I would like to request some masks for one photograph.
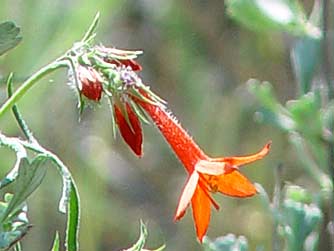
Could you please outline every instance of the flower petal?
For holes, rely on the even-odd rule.
[[[236,197],[247,197],[255,195],[257,191],[254,185],[243,175],[238,171],[234,171],[227,174],[216,176],[216,181],[215,179],[216,185],[216,190],[226,195]]]
[[[248,164],[257,160],[261,159],[267,155],[270,149],[271,143],[272,142],[269,142],[258,152],[254,154],[246,156],[235,157],[231,157],[217,158],[212,159],[212,161],[221,162],[225,162],[233,166],[239,166],[243,165]]]
[[[142,144],[143,138],[142,133],[142,129],[140,121],[137,116],[128,103],[126,103],[126,109],[128,120],[126,119],[121,110],[117,105],[114,105],[116,122],[119,128],[120,132],[122,136],[125,141],[137,156],[140,157],[142,156]]]
[[[199,174],[195,171],[193,171],[193,172],[190,176],[184,188],[180,198],[174,219],[175,221],[178,220],[183,217],[184,214],[186,209],[188,206],[194,194],[196,187],[198,183],[199,178]]]
[[[193,216],[195,224],[196,232],[198,238],[201,243],[205,234],[206,234],[210,219],[210,206],[211,202],[209,197],[208,197],[203,189],[199,186],[197,186],[194,194],[192,198],[192,204]]]
[[[208,160],[199,160],[195,166],[195,170],[199,172],[204,174],[215,175],[220,175],[228,173],[238,168],[235,166],[230,165],[223,162],[212,161]]]

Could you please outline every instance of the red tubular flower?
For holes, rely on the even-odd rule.
[[[80,93],[86,97],[91,100],[98,101],[101,99],[103,86],[102,88],[102,81],[101,77],[97,71],[93,68],[91,67],[87,67],[79,66],[77,69],[78,74],[78,78],[81,83]]]
[[[128,145],[138,157],[141,157],[143,153],[142,150],[142,140],[143,142],[142,129],[141,124],[136,114],[128,103],[126,103],[125,108],[126,106],[126,110],[122,111],[120,107],[115,104],[114,107],[115,115],[115,119],[121,134],[123,138]],[[128,114],[123,114],[126,113]]]
[[[191,201],[192,207],[193,215],[197,236],[201,243],[205,234],[206,234],[210,219],[210,207],[211,203],[216,209],[220,209],[218,205],[211,196],[210,193],[219,192],[226,195],[236,197],[248,197],[256,194],[256,188],[248,179],[239,172],[238,167],[253,162],[262,158],[269,152],[270,144],[265,145],[263,149],[257,153],[252,155],[240,157],[210,158],[205,154],[176,120],[161,105],[155,104],[141,100],[133,96],[134,101],[144,109],[152,119],[162,134],[186,169],[190,175],[181,195],[174,219],[177,220],[181,219],[185,213],[186,209]],[[143,90],[141,92],[144,96],[148,97]]]

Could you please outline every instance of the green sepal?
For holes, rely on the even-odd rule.
[[[114,140],[116,137],[116,133],[117,129],[116,124],[115,113],[113,105],[112,99],[110,96],[108,99],[108,103],[110,111],[111,117],[112,129],[112,133]]]
[[[129,102],[135,113],[139,118],[142,121],[147,124],[151,124],[150,121],[150,120],[147,115],[145,111],[143,110],[141,106],[136,104],[132,99],[129,99]]]

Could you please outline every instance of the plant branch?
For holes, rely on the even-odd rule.
[[[12,96],[8,98],[5,102],[0,108],[0,118],[21,99],[30,88],[39,80],[48,74],[54,71],[59,68],[64,67],[68,67],[68,62],[64,60],[57,60],[45,66],[38,71],[29,78],[14,92]]]
[[[24,120],[20,112],[19,111],[18,107],[14,104],[12,108],[13,113],[15,118],[26,138],[31,142],[32,142],[35,140],[28,126]],[[13,90],[12,86],[13,80],[13,73],[10,73],[7,80],[7,92],[9,99],[13,94]]]

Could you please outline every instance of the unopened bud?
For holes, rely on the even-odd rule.
[[[79,87],[81,94],[88,98],[90,100],[98,101],[101,99],[103,87],[102,86],[102,79],[100,75],[95,69],[91,67],[87,67],[79,66],[77,70],[78,72],[78,77],[81,84],[81,87]]]

